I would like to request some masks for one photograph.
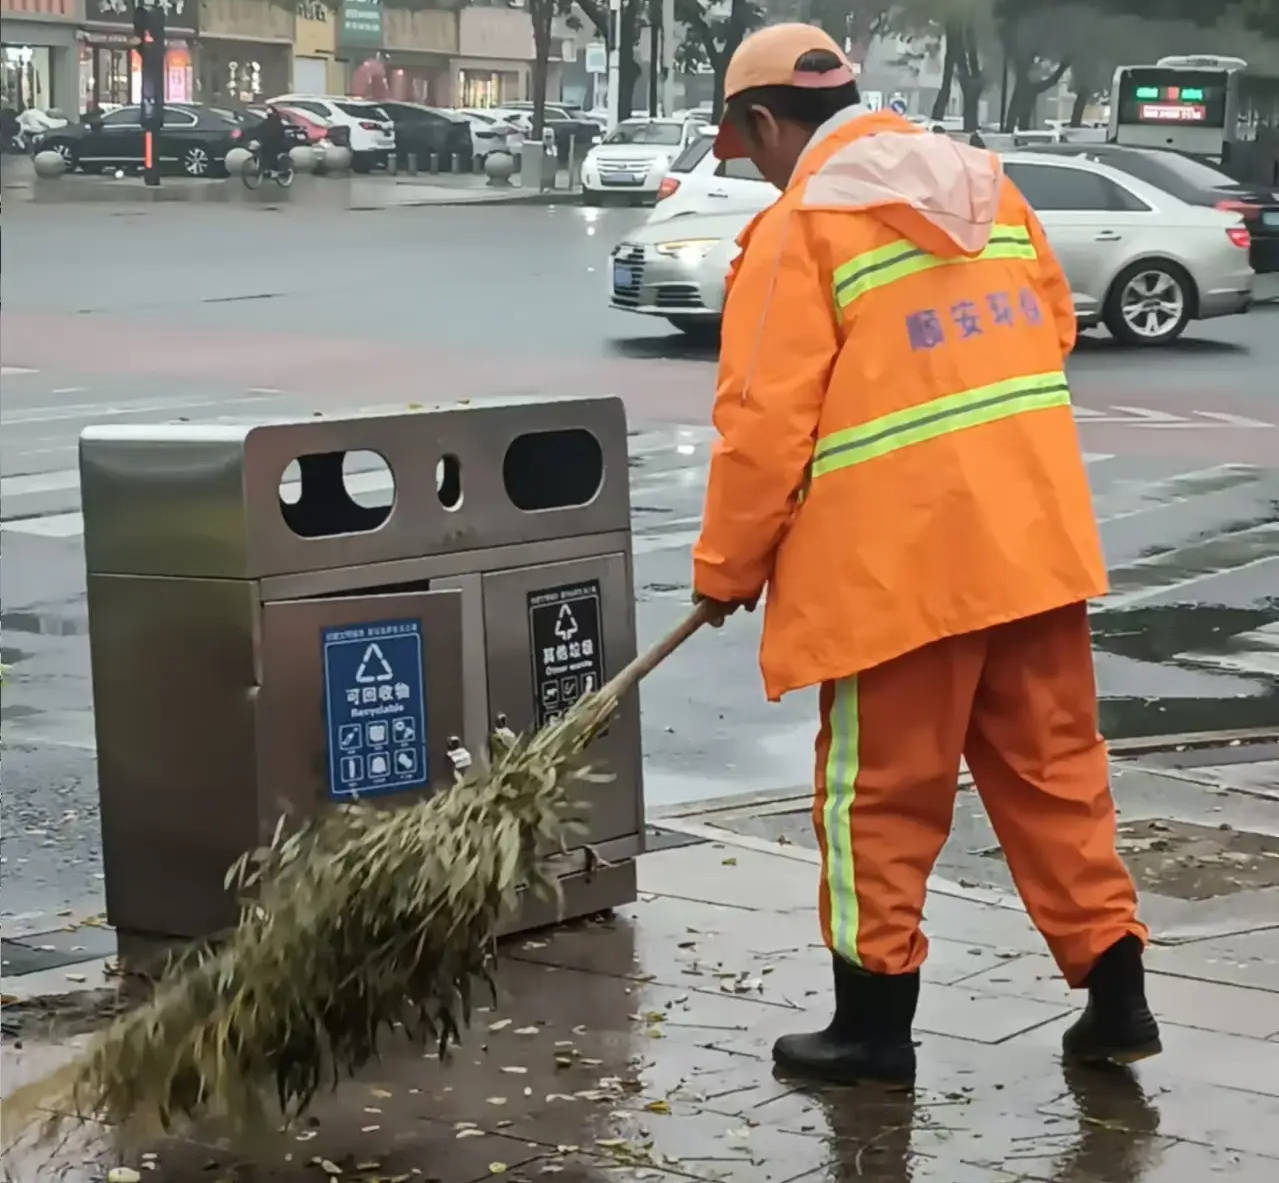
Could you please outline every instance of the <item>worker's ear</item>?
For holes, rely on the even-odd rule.
[[[745,119],[747,134],[759,147],[770,148],[776,145],[780,136],[780,128],[772,112],[765,106],[754,104],[746,110]]]

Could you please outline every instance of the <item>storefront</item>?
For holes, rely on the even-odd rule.
[[[455,12],[441,9],[410,9],[397,7],[385,7],[383,14],[383,31],[389,98],[443,107],[452,106],[450,59],[457,51],[457,17]]]
[[[339,13],[336,0],[296,0],[292,80],[289,89],[295,93],[321,95],[345,92],[345,73],[337,58],[337,32]]]
[[[76,51],[76,0],[0,0],[2,40],[0,44],[0,106],[15,112],[31,107],[46,110],[57,108],[73,119],[77,112]]]
[[[381,0],[341,0],[336,38],[338,56],[345,62],[347,82],[346,93],[357,97],[376,100],[390,98],[390,81],[387,54],[383,46],[383,8]]]
[[[465,7],[458,12],[458,50],[450,68],[456,105],[460,107],[489,107],[530,98],[534,51],[531,20],[526,10],[502,7],[477,7]],[[553,101],[560,96],[564,44],[572,37],[572,30],[558,17],[552,33],[552,44],[548,71],[547,98]]]
[[[85,15],[79,43],[80,82],[80,111],[95,109],[105,104],[126,104],[139,102],[141,94],[141,61],[133,46],[136,40],[132,25],[132,6],[129,0],[85,0]],[[194,101],[193,45],[195,36],[195,0],[169,0],[166,22],[165,97],[169,101]]]
[[[200,30],[196,92],[199,101],[214,104],[231,104],[256,102],[290,90],[294,19],[294,10],[273,0],[200,0]]]

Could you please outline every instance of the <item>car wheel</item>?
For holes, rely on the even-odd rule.
[[[51,150],[57,152],[64,162],[67,172],[73,172],[78,164],[78,158],[74,148],[67,141],[55,141],[38,150]]]
[[[670,324],[683,333],[690,341],[709,344],[718,341],[720,334],[720,326],[719,321],[675,316],[667,318]]]
[[[603,205],[603,195],[598,191],[587,189],[583,189],[581,197],[583,206],[594,206],[598,207]]]
[[[367,174],[371,172],[375,165],[376,161],[376,157],[375,153],[365,152],[358,152],[353,154],[352,161],[352,167],[353,171],[359,174]]]
[[[1194,287],[1189,275],[1178,265],[1160,260],[1148,260],[1134,263],[1120,273],[1111,286],[1104,312],[1106,326],[1115,338],[1129,345],[1152,346],[1168,344],[1181,334],[1190,318],[1194,296]]]
[[[197,177],[205,177],[210,173],[213,163],[209,150],[201,144],[190,144],[182,152],[180,158],[181,167],[188,176]]]

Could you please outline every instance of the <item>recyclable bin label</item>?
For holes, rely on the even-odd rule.
[[[425,786],[428,782],[425,703],[421,625],[418,619],[346,625],[322,630],[327,726],[327,754],[331,797],[338,799],[370,796]]]
[[[539,727],[554,721],[581,696],[599,688],[603,681],[604,656],[602,651],[600,586],[598,581],[587,581],[528,594],[528,601],[536,722]]]

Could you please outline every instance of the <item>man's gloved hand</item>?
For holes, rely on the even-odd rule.
[[[759,598],[758,594],[748,599],[741,599],[726,601],[714,600],[694,590],[692,597],[693,604],[709,603],[715,609],[716,613],[708,622],[712,627],[717,628],[721,627],[725,619],[742,607],[749,612],[755,611]]]

